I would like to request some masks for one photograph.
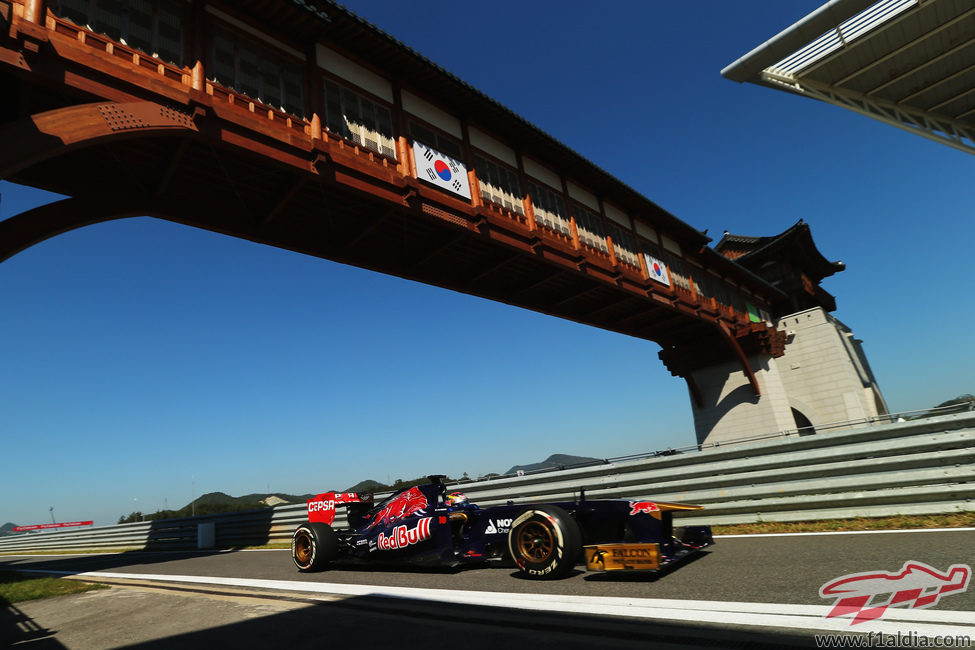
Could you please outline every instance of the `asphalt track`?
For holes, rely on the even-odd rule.
[[[834,602],[819,597],[820,586],[843,575],[870,571],[897,572],[908,561],[920,561],[944,573],[953,564],[975,565],[975,530],[719,538],[714,547],[691,562],[659,576],[576,573],[561,581],[522,580],[511,568],[477,568],[452,571],[424,571],[335,569],[310,575],[296,572],[287,551],[256,551],[177,553],[128,553],[81,556],[0,556],[0,569],[49,571],[64,574],[95,573],[87,577],[106,581],[134,580],[176,590],[222,593],[246,592],[290,601],[341,601],[360,616],[402,615],[412,620],[435,617],[460,626],[485,625],[496,631],[498,621],[515,637],[559,632],[580,642],[615,639],[623,644],[645,637],[679,646],[746,647],[808,645],[816,631],[948,634],[975,636],[975,585],[963,593],[953,593],[926,609],[888,608],[881,620],[851,627],[851,617],[824,619]],[[487,635],[459,647],[495,647],[508,641]],[[368,628],[376,622],[364,620],[360,623]]]

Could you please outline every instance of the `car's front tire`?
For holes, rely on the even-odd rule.
[[[577,523],[565,510],[556,506],[546,505],[532,508],[524,511],[513,521],[508,538],[509,551],[512,558],[521,571],[529,578],[538,579],[553,579],[562,577],[572,570],[580,556],[582,551],[581,532]]]
[[[293,560],[299,571],[315,571],[320,570],[337,556],[338,550],[338,540],[336,534],[329,525],[321,522],[309,522],[299,526],[293,534],[291,546]]]

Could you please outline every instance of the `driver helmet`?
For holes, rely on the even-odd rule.
[[[452,492],[445,497],[445,503],[448,507],[455,508],[462,508],[468,506],[469,500],[465,494],[461,492]]]

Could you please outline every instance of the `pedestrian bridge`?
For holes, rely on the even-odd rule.
[[[670,371],[687,379],[693,398],[702,403],[693,372],[724,361],[743,371],[754,397],[761,392],[752,361],[782,356],[786,337],[770,323],[776,316],[822,304],[818,278],[805,278],[804,291],[790,293],[708,246],[709,238],[443,69],[331,2],[294,0],[219,2],[163,0],[105,5],[76,1],[18,0],[0,3],[0,178],[70,197],[0,221],[0,260],[65,231],[112,219],[150,216],[451,289],[656,342]],[[540,336],[528,331],[511,333],[515,338]]]

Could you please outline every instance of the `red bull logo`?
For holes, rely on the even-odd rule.
[[[966,592],[971,576],[971,568],[967,565],[951,565],[945,574],[921,562],[908,560],[899,572],[893,573],[877,571],[846,575],[828,582],[821,587],[819,595],[823,598],[836,599],[832,609],[825,618],[853,615],[851,626],[881,618],[888,607],[926,608],[936,605],[943,596]],[[877,596],[885,597],[875,602],[870,602]]]
[[[411,545],[416,544],[431,537],[431,518],[427,517],[419,520],[417,524],[414,528],[410,529],[405,525],[400,525],[395,527],[388,536],[380,532],[377,539],[377,544],[378,550],[393,550],[405,548]]]
[[[405,517],[412,515],[426,508],[428,503],[426,498],[418,487],[413,487],[398,495],[377,513],[367,528],[372,528],[377,525],[386,526]]]
[[[630,510],[629,515],[644,514],[649,514],[661,511],[660,510],[656,503],[647,501],[629,501]]]

